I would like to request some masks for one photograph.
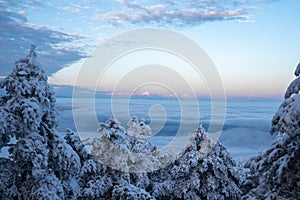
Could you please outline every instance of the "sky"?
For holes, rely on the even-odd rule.
[[[0,79],[8,74],[17,59],[27,54],[32,43],[36,45],[38,58],[49,77],[49,82],[63,91],[76,83],[77,76],[85,62],[99,45],[124,32],[141,28],[162,28],[178,32],[194,41],[203,48],[214,64],[223,82],[227,97],[266,98],[282,98],[286,88],[294,78],[293,73],[296,66],[300,61],[300,41],[299,37],[300,27],[300,1],[296,0],[185,0],[178,1],[162,0],[82,0],[76,1],[66,0],[56,1],[26,0],[0,0]],[[123,65],[130,66],[132,61],[141,66],[151,65],[151,59],[157,59],[165,56],[163,60],[170,60],[162,63],[171,67],[189,69],[180,59],[173,56],[145,51],[141,53],[147,55],[149,59],[145,59],[137,52],[114,62],[106,78],[106,84],[99,89],[109,93],[109,80],[116,80],[115,74],[121,69],[128,69]],[[185,78],[194,80],[192,71],[183,72]],[[138,89],[143,95],[150,95],[149,88],[143,90]],[[206,95],[205,84],[200,81],[204,92],[196,95]],[[92,89],[88,83],[79,86]],[[200,84],[195,81],[193,88]],[[126,93],[126,83],[122,89]],[[141,72],[140,79],[144,76]]]

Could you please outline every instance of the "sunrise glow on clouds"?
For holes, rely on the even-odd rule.
[[[252,0],[248,1],[238,0],[221,0],[147,1],[118,0],[112,1],[105,0],[101,1],[83,0],[74,2],[70,1],[41,1],[37,0],[25,1],[0,1],[0,39],[1,43],[0,52],[0,77],[6,76],[15,60],[27,53],[30,45],[34,43],[38,46],[37,50],[38,56],[50,78],[51,84],[64,85],[73,85],[78,71],[87,56],[102,42],[119,33],[137,28],[156,27],[171,29],[185,35],[199,43],[213,60],[223,81],[228,96],[261,97],[279,97],[292,79],[291,74],[300,59],[299,24],[300,15],[298,10],[300,3],[296,0]]]

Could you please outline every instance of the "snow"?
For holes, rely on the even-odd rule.
[[[297,66],[294,74],[296,75],[294,76],[299,76],[300,74],[300,62]]]
[[[19,75],[23,76],[21,75],[27,75],[27,72],[25,71],[19,71],[18,74]]]
[[[15,136],[11,138],[10,137],[10,141],[6,144],[17,144],[18,141]]]
[[[5,158],[9,158],[10,154],[8,150],[9,150],[9,147],[5,146],[1,148],[0,151],[0,157]]]
[[[291,97],[285,100],[282,104],[273,118],[272,123],[271,133],[277,132],[277,131],[282,133],[293,134],[294,131],[299,127],[300,113],[300,94],[296,94]]]
[[[286,93],[285,94],[285,99],[289,98],[290,97],[294,94],[298,94],[300,89],[300,77],[297,76],[299,76],[300,72],[300,62],[297,66],[297,67],[294,74],[296,74],[294,75],[298,77],[299,78],[297,78],[291,83],[287,89]]]
[[[148,137],[152,135],[152,132],[150,126],[146,124],[144,119],[142,119],[139,121],[136,116],[132,116],[134,117],[130,120],[128,122],[129,129],[127,130],[127,134],[128,134],[135,137]]]
[[[295,79],[290,85],[287,90],[285,94],[285,99],[286,99],[290,97],[294,94],[298,94],[300,89],[300,77],[299,77]]]
[[[1,148],[0,151],[0,157],[5,158],[9,158],[10,156],[10,154],[8,150],[9,150],[9,146],[5,146]],[[8,143],[6,144],[11,145],[17,144],[18,141],[15,136],[11,138],[10,138]]]

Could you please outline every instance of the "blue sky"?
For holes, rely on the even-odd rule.
[[[112,0],[49,1],[31,0],[27,1],[17,0],[0,0],[0,76],[2,77],[8,74],[15,60],[27,53],[31,44],[34,43],[38,46],[37,51],[39,59],[49,76],[49,80],[52,84],[61,85],[72,85],[85,58],[100,44],[109,38],[125,31],[137,28],[154,27],[161,27],[176,31],[189,37],[203,47],[215,64],[223,81],[228,97],[281,97],[286,87],[293,79],[293,72],[300,59],[300,41],[299,37],[300,29],[300,2],[296,0],[194,0],[171,1],[167,0],[136,1],[128,0]]]

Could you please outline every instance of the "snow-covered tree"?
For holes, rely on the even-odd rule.
[[[245,199],[251,198],[262,199],[299,199],[300,195],[300,94],[298,94],[300,89],[300,82],[298,77],[291,83],[286,92],[284,101],[273,118],[270,132],[271,134],[278,133],[278,137],[274,142],[271,147],[260,155],[251,159],[246,163],[246,167],[250,168],[251,174],[246,181],[244,185],[244,189],[246,193]],[[300,69],[300,63],[295,71],[295,75],[298,76]]]
[[[130,134],[136,126],[140,126],[147,127],[147,131],[151,133],[151,128],[142,121],[138,124],[132,125],[126,132],[124,127],[122,127],[120,123],[117,119],[111,118],[104,123],[100,123],[100,127],[99,129],[100,135],[92,140],[88,140],[84,141],[85,145],[90,146],[91,148],[91,153],[98,159],[110,167],[120,170],[129,172],[142,172],[156,170],[151,167],[159,168],[159,166],[163,165],[165,160],[165,155],[159,155],[159,153],[156,146],[154,146],[145,138],[136,137]],[[141,125],[139,124],[144,123]]]
[[[225,147],[219,143],[210,139],[204,130],[201,126],[197,129],[191,139],[191,143],[187,147],[180,158],[168,165],[164,165],[164,159],[168,157],[175,156],[169,154],[164,158],[164,154],[160,154],[159,150],[144,138],[137,138],[132,136],[127,133],[117,120],[112,118],[105,123],[101,123],[100,134],[100,138],[85,141],[86,144],[92,148],[91,152],[102,161],[108,165],[105,175],[112,174],[113,180],[117,180],[113,183],[111,197],[118,199],[210,199],[239,199],[241,194],[239,187],[240,182],[239,175],[236,171],[235,162],[230,156]],[[147,156],[149,152],[157,154],[155,162],[157,170],[146,169],[153,164],[153,160],[147,160]],[[116,173],[117,170],[110,169],[112,168],[123,170],[123,173]],[[135,157],[136,153],[141,153],[141,157]],[[140,172],[140,165],[144,171]],[[151,163],[146,167],[146,163]],[[89,191],[94,191],[90,188]]]
[[[80,170],[75,179],[73,178],[74,181],[77,185],[76,195],[77,199],[110,199],[112,187],[113,187],[112,179],[111,170],[94,157],[87,149],[79,137],[78,133],[72,131],[72,130],[68,129],[64,138],[66,141],[73,149],[78,155],[80,159],[81,166]]]
[[[14,198],[19,199],[55,199],[72,198],[76,187],[74,178],[79,173],[80,167],[80,159],[77,154],[55,129],[58,124],[54,93],[51,86],[47,84],[47,76],[40,67],[36,60],[35,46],[32,46],[31,50],[28,56],[17,61],[10,74],[0,82],[0,88],[6,89],[6,95],[0,98],[0,149],[8,148],[9,155],[8,158],[1,158],[0,176],[5,178],[7,171],[7,167],[10,169],[7,175],[10,180],[0,179],[0,196],[10,199]],[[10,140],[15,140],[14,144]]]
[[[240,181],[239,179],[239,175],[236,171],[235,162],[230,156],[225,147],[218,142],[209,138],[202,126],[200,126],[195,131],[191,139],[191,143],[180,158],[166,168],[160,170],[151,174],[151,194],[158,199],[240,199],[241,192],[239,188]]]
[[[129,130],[128,128],[127,133],[128,134],[135,137],[148,137],[152,135],[152,132],[150,126],[146,124],[144,119],[141,119],[139,123],[138,120],[136,116],[133,116],[131,120],[128,121]]]

